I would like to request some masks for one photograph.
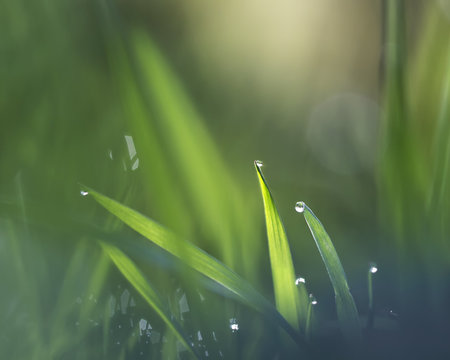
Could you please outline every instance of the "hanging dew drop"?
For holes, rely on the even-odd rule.
[[[260,168],[263,166],[263,162],[259,160],[255,160],[254,162],[257,167]]]
[[[300,277],[295,280],[295,284],[298,285],[301,283],[305,284],[305,282],[306,282],[304,278]]]
[[[230,328],[233,333],[237,332],[239,329],[239,325],[236,318],[231,318],[230,321]]]
[[[370,273],[374,274],[378,271],[378,267],[377,267],[376,263],[370,263],[369,266],[370,266],[369,269]]]
[[[305,205],[304,202],[300,201],[298,202],[297,202],[295,206],[295,210],[299,213],[303,213],[305,209]]]
[[[87,191],[81,190],[80,193],[82,196],[87,196],[89,193]]]
[[[314,295],[313,294],[309,294],[309,298],[312,305],[317,305],[318,302],[317,301]]]

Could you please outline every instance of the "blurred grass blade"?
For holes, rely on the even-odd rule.
[[[361,330],[359,320],[358,312],[352,296],[349,289],[345,273],[339,258],[331,240],[324,228],[322,224],[306,204],[301,202],[296,205],[297,212],[302,212],[317,246],[326,268],[333,287],[334,288],[337,312],[338,319],[343,333],[347,340],[352,341],[361,339]]]
[[[247,215],[247,221],[241,221],[249,209],[244,204],[243,197],[228,171],[224,171],[227,167],[205,126],[202,117],[195,107],[188,94],[171,68],[169,63],[150,36],[142,30],[133,30],[129,37],[135,58],[138,76],[141,81],[154,115],[155,126],[159,135],[158,139],[168,148],[164,156],[175,165],[177,183],[190,206],[192,214],[184,214],[183,217],[191,216],[191,222],[201,219],[201,226],[209,242],[220,246],[222,259],[226,264],[234,268],[242,267],[248,262],[248,258],[244,260],[245,253],[253,255],[256,250],[253,241],[240,241],[245,235],[255,233],[248,228],[254,229],[253,222]],[[237,247],[243,247],[244,254],[235,251]]]
[[[450,143],[449,139],[450,133],[450,123],[449,119],[450,111],[450,45],[448,45],[446,53],[446,71],[443,80],[439,110],[434,137],[433,152],[433,161],[434,159],[433,170],[432,183],[429,189],[428,211],[433,208],[440,207],[446,198],[445,194],[448,189],[449,184],[448,177],[450,157]],[[444,214],[446,212],[441,210]]]
[[[296,287],[295,280],[295,274],[290,250],[286,234],[282,223],[270,192],[261,170],[262,163],[255,160],[255,165],[261,189],[264,205],[267,233],[273,281],[276,304],[278,310],[290,323],[294,327],[300,329],[300,322],[303,329],[306,321],[306,313],[299,313],[300,303],[308,304],[308,299],[303,297],[300,299],[299,292]]]
[[[199,358],[193,348],[189,345],[189,341],[186,335],[184,335],[180,326],[171,316],[169,312],[166,308],[160,296],[152,287],[135,265],[124,253],[115,246],[101,242],[101,245],[106,254],[108,255],[119,270],[130,283],[141,295],[145,300],[156,312],[184,345],[191,353],[195,358]]]
[[[281,326],[292,338],[297,344],[307,346],[299,334],[278,312],[268,301],[245,280],[225,265],[192,244],[186,241],[178,239],[174,234],[157,223],[134,210],[111,199],[87,187],[82,187],[101,205],[124,222],[133,229],[154,243],[178,258],[197,271],[221,285],[236,295],[239,300],[265,315],[269,319]]]
[[[315,316],[315,305],[317,302],[314,296],[313,297],[311,293],[310,301],[307,308],[307,316],[305,328],[305,334],[306,338],[308,341],[312,341],[314,335],[315,321],[316,321]]]

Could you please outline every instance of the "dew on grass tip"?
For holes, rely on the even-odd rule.
[[[237,319],[235,318],[231,318],[230,321],[230,328],[233,333],[238,331],[239,329],[239,324],[237,323]]]
[[[263,166],[263,162],[259,160],[255,160],[254,162],[257,167],[260,168]]]
[[[87,191],[81,190],[80,193],[82,196],[87,196],[89,193]]]
[[[373,263],[373,262],[369,264],[369,272],[373,274],[374,274],[378,271],[378,267],[377,267],[376,263]]]
[[[312,305],[316,305],[318,303],[314,295],[313,294],[309,294],[309,298]]]
[[[301,201],[300,201],[298,202],[297,202],[295,206],[295,210],[299,213],[303,213],[305,209],[305,203]]]

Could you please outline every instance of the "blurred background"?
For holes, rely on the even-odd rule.
[[[0,1],[0,297],[0,354],[3,359],[182,358],[188,354],[177,347],[161,322],[107,260],[94,239],[117,239],[169,302],[179,303],[178,314],[205,358],[284,358],[290,350],[280,350],[277,329],[264,329],[264,318],[198,280],[183,278],[186,269],[157,247],[142,252],[139,236],[121,224],[89,198],[80,195],[80,184],[85,184],[146,214],[227,264],[273,301],[273,294],[262,201],[252,161],[263,160],[265,173],[289,239],[295,268],[317,298],[324,341],[332,341],[335,322],[334,298],[327,274],[304,220],[293,208],[297,200],[305,201],[323,222],[339,254],[362,319],[368,315],[367,273],[371,260],[377,262],[379,271],[374,279],[375,323],[373,336],[367,341],[376,355],[420,356],[449,354],[450,186],[448,175],[450,156],[450,2],[446,0],[415,1],[300,0],[228,2],[189,1],[100,0],[44,1]],[[229,319],[240,320],[239,335],[229,329]]]

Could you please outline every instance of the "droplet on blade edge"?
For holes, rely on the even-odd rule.
[[[369,269],[370,273],[375,274],[378,270],[377,264],[372,262],[372,263],[369,264]]]
[[[300,201],[298,202],[297,202],[295,206],[295,210],[299,213],[303,213],[305,208],[305,206],[304,202]]]

